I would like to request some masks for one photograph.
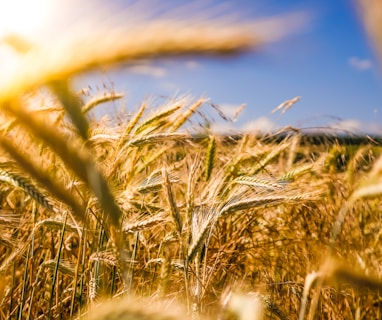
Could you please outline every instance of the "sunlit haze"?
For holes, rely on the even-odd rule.
[[[4,0],[0,2],[0,37],[9,34],[17,34],[25,36],[30,36],[39,31],[43,28],[47,27],[47,23],[54,10],[54,6],[57,1],[55,0]]]

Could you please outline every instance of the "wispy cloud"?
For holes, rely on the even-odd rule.
[[[343,119],[345,120],[341,120],[334,123],[330,123],[328,126],[331,128],[338,130],[348,131],[349,132],[362,131],[364,125],[361,121],[354,119]]]
[[[128,71],[134,73],[138,74],[147,75],[157,78],[161,78],[167,75],[167,71],[165,68],[157,66],[147,63],[141,63],[143,64],[139,64],[133,65],[128,67]]]
[[[259,118],[254,120],[246,123],[243,127],[243,131],[249,132],[252,133],[268,133],[273,131],[278,127],[276,123],[270,119],[266,117],[261,117]]]
[[[375,135],[382,136],[382,124],[375,122],[365,122],[355,119],[344,119],[337,121],[324,124],[321,129],[309,129],[305,128],[303,132],[317,133],[328,132],[339,134],[343,133],[344,134]],[[211,130],[216,134],[234,134],[238,133],[261,134],[268,134],[281,129],[282,127],[268,117],[263,116],[240,125],[230,122],[220,122],[212,123]]]
[[[380,123],[376,122],[365,122],[354,119],[346,119],[333,123],[331,123],[327,126],[335,130],[340,130],[346,132],[344,133],[365,134],[369,134],[381,136],[382,134],[382,126]]]
[[[215,123],[211,123],[211,128],[210,128],[213,133],[216,134],[220,135],[221,133],[222,135],[229,134],[233,134],[239,132],[239,130],[238,129],[234,127],[233,123],[225,122],[213,122]]]
[[[280,127],[274,122],[270,119],[266,117],[260,117],[260,118],[250,121],[241,125],[236,124],[232,122],[216,122],[211,124],[211,130],[216,134],[231,134],[236,133],[245,132],[253,134],[258,134],[256,133],[264,134],[272,132]]]
[[[349,65],[358,70],[362,71],[367,70],[372,68],[373,64],[371,60],[369,59],[363,59],[356,57],[352,56],[354,57],[350,57],[348,61]]]
[[[189,60],[187,61],[186,61],[185,65],[187,69],[192,70],[198,69],[200,67],[200,63],[194,60]]]

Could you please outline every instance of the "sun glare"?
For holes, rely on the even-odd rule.
[[[24,36],[30,36],[42,29],[46,23],[51,12],[53,5],[57,1],[53,0],[2,0],[0,3],[0,37],[5,36],[8,34],[16,34]]]

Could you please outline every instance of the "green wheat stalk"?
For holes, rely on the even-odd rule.
[[[209,139],[209,143],[207,149],[207,153],[205,163],[205,174],[204,174],[206,182],[207,181],[209,181],[214,166],[216,151],[216,140],[214,136],[213,136]]]

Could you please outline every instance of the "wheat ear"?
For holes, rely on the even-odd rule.
[[[311,194],[291,195],[276,195],[257,197],[249,199],[234,201],[230,201],[225,205],[224,205],[220,211],[221,216],[232,213],[238,211],[243,210],[270,205],[277,205],[281,203],[288,204],[298,202],[304,200],[313,200],[318,198],[316,193],[312,195]]]
[[[143,194],[151,192],[158,191],[162,188],[163,182],[163,178],[161,172],[154,172],[147,178],[143,180],[141,184],[137,187],[136,191]],[[146,161],[145,164],[146,166]]]
[[[123,225],[122,229],[123,233],[136,232],[149,229],[154,227],[158,225],[159,224],[163,224],[166,220],[166,218],[161,216],[153,216],[153,217],[143,220],[139,220],[134,222],[126,223]]]
[[[233,181],[233,183],[243,185],[271,190],[279,190],[284,188],[285,184],[286,183],[275,181],[270,180],[272,179],[268,179],[256,176],[240,176]]]
[[[296,178],[301,176],[309,172],[312,172],[313,166],[312,164],[305,164],[294,168],[290,170],[280,177],[279,181],[294,181]]]
[[[175,120],[174,124],[171,126],[170,131],[170,132],[174,132],[178,130],[189,118],[201,105],[207,101],[207,99],[199,99]]]
[[[155,126],[155,124],[161,123],[161,121],[165,120],[170,116],[181,108],[180,104],[176,103],[176,104],[169,107],[163,108],[165,109],[156,113],[151,117],[146,120],[138,126],[134,132],[135,135],[145,132],[145,130],[150,129],[151,132]]]
[[[161,142],[185,140],[190,138],[190,135],[184,133],[180,133],[174,132],[172,133],[159,133],[147,135],[133,139],[129,141],[128,146],[140,147],[149,144],[153,144]]]
[[[118,265],[118,260],[112,252],[106,251],[99,251],[101,252],[96,252],[92,254],[89,258],[89,264],[95,261],[102,262],[110,266],[114,266],[113,267]]]
[[[6,139],[0,137],[0,144],[3,149],[10,154],[15,161],[25,170],[32,176],[49,190],[55,197],[71,207],[78,216],[83,220],[85,220],[85,209],[81,203],[69,192],[59,183],[54,180],[50,175],[43,171],[34,163],[24,155],[20,153],[18,149],[16,149],[12,143]]]
[[[20,175],[2,170],[0,168],[0,180],[8,183],[14,186],[19,187],[25,191],[29,195],[40,204],[54,213],[55,210],[53,206],[46,196],[41,193],[28,179]]]
[[[108,93],[105,93],[102,95],[95,97],[89,101],[84,105],[83,105],[81,109],[82,113],[86,114],[87,113],[100,104],[112,101],[123,98],[125,94],[121,93],[112,92]]]
[[[195,258],[202,248],[202,247],[209,235],[215,222],[218,217],[218,210],[211,208],[207,210],[206,216],[197,216],[200,215],[204,215],[204,208],[201,210],[195,210],[192,219],[192,241],[188,249],[187,257],[186,261],[190,262]]]

